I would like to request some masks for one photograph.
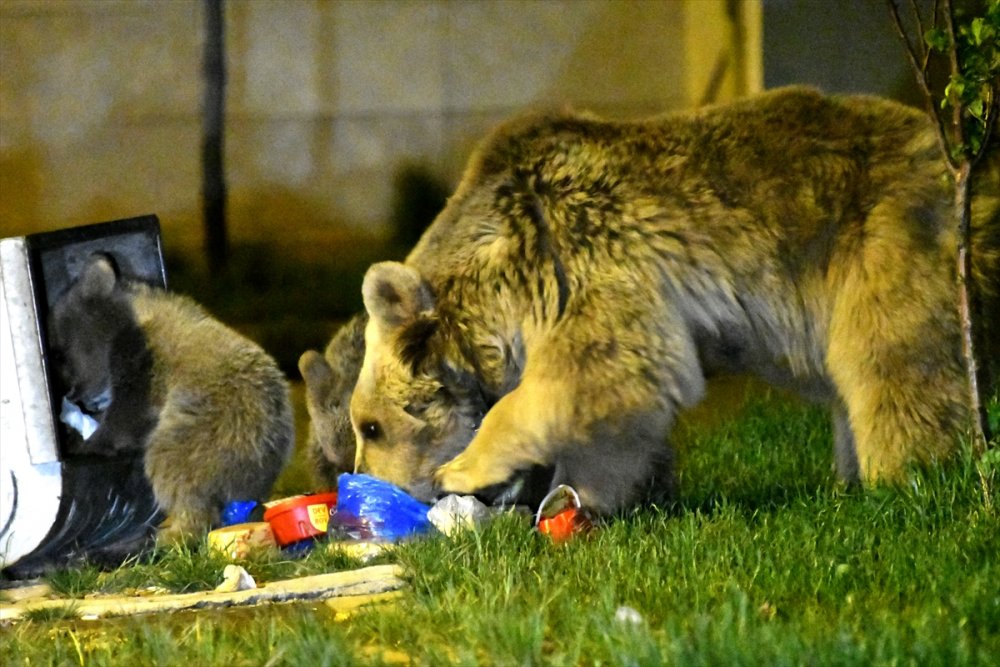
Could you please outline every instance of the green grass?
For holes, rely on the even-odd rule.
[[[75,603],[72,603],[66,606],[32,609],[25,613],[25,620],[37,622],[56,621],[74,619],[79,616]]]
[[[738,420],[685,439],[682,453],[681,501],[673,508],[647,508],[607,523],[587,536],[559,546],[532,532],[525,518],[502,516],[480,532],[404,544],[393,557],[408,569],[410,586],[401,600],[339,622],[321,603],[97,621],[33,619],[0,629],[0,665],[343,665],[391,663],[401,655],[420,665],[730,665],[1000,665],[1000,519],[996,491],[1000,478],[993,456],[977,466],[970,456],[915,476],[911,485],[862,491],[837,484],[832,473],[829,428],[820,412],[774,401],[754,401]],[[156,585],[182,591],[214,586],[222,568],[201,553],[180,550],[110,573],[77,574],[61,591],[116,590]],[[246,567],[260,581],[358,566],[350,560],[317,552],[302,560],[262,553]],[[640,613],[640,623],[622,623],[614,618],[621,605]]]

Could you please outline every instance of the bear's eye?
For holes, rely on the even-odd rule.
[[[362,437],[366,440],[376,440],[382,437],[382,430],[378,422],[372,421],[365,421],[360,426],[360,430]]]

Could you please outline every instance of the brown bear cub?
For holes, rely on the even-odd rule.
[[[322,354],[311,349],[301,355],[298,366],[305,385],[306,408],[310,418],[306,444],[306,451],[316,488],[335,488],[339,474],[353,471],[355,464],[355,438],[349,411],[350,399],[364,356],[364,334],[367,318],[363,313],[352,318],[335,333]]]
[[[104,455],[133,451],[144,453],[144,469],[158,503],[169,519],[157,537],[160,542],[193,537],[217,524],[222,506],[231,499],[265,499],[294,446],[294,426],[287,382],[273,359],[257,345],[209,316],[199,305],[185,297],[120,279],[108,257],[97,255],[51,310],[48,335],[58,370],[68,390],[66,399],[96,417],[97,427],[87,438],[75,437],[70,444],[70,453]]]
[[[901,479],[910,465],[941,460],[955,452],[968,418],[956,303],[955,234],[952,188],[931,122],[921,111],[872,97],[832,97],[793,87],[724,105],[634,122],[610,122],[583,115],[536,116],[503,125],[477,150],[456,192],[404,263],[375,264],[364,279],[363,296],[370,318],[365,337],[365,357],[350,407],[358,444],[359,469],[395,482],[424,500],[446,492],[467,493],[509,484],[533,466],[553,466],[553,483],[571,483],[591,510],[609,513],[632,503],[652,485],[669,488],[673,479],[668,435],[678,413],[701,400],[708,375],[747,372],[829,406],[835,427],[835,459],[842,478],[868,481]],[[980,171],[973,203],[974,269],[980,284],[997,278],[1000,177],[995,151]]]

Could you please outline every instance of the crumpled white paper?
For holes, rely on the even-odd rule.
[[[255,581],[251,575],[241,566],[232,564],[225,567],[223,573],[224,581],[213,590],[216,592],[231,592],[255,589],[257,586]]]
[[[449,536],[460,530],[474,529],[489,519],[492,511],[483,503],[471,495],[463,496],[452,494],[446,496],[433,505],[427,514],[427,519],[440,531]]]
[[[96,431],[99,425],[98,421],[91,416],[83,412],[78,405],[63,397],[60,415],[60,421],[79,433],[85,441]]]
[[[615,621],[624,625],[638,626],[644,623],[644,619],[640,612],[629,606],[623,605],[616,608]]]

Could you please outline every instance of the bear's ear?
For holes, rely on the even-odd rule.
[[[438,328],[438,322],[436,318],[427,316],[420,316],[407,324],[401,330],[396,342],[396,352],[400,361],[407,366],[413,375],[417,375],[424,361],[428,357],[429,341]]]
[[[370,267],[365,276],[362,288],[364,304],[370,317],[382,331],[390,331],[413,321],[423,314],[429,314],[433,307],[433,297],[429,287],[416,270],[397,262],[381,262]]]
[[[306,385],[307,392],[318,402],[322,402],[326,397],[333,382],[333,371],[322,355],[314,350],[308,350],[301,355],[298,364],[301,375]]]
[[[107,297],[113,292],[117,279],[115,268],[109,258],[103,255],[96,255],[87,266],[80,280],[82,294],[86,297]]]

